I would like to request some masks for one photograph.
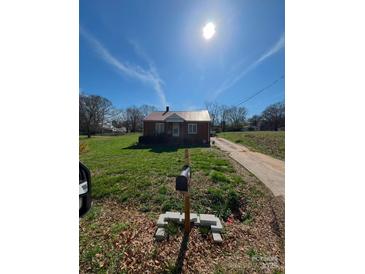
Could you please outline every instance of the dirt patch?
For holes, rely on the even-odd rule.
[[[165,273],[175,273],[178,266],[178,260],[184,234],[179,230],[177,234],[162,242],[155,242],[154,234],[157,227],[155,223],[157,214],[142,213],[113,200],[103,200],[93,204],[97,209],[94,218],[88,218],[80,220],[80,273],[95,273],[103,270],[112,273]],[[190,234],[182,267],[183,273],[212,273],[216,271],[224,271],[224,273],[236,273],[240,271],[247,273],[271,273],[275,270],[284,270],[284,261],[283,246],[279,245],[281,238],[272,226],[274,218],[271,204],[266,206],[260,209],[261,214],[254,219],[251,224],[244,224],[234,220],[231,224],[225,223],[224,243],[220,245],[214,244],[211,235],[204,237],[197,228],[193,228]],[[114,227],[121,222],[127,227],[119,231],[114,231]],[[89,252],[95,249],[95,254]]]

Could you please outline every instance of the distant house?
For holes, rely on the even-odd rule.
[[[125,127],[118,128],[114,126],[113,126],[111,122],[105,122],[102,128],[102,133],[105,134],[116,134],[114,135],[123,134],[127,132],[127,131]]]
[[[153,112],[144,118],[143,123],[143,135],[140,139],[140,143],[155,143],[178,144],[195,144],[210,145],[210,124],[211,120],[207,110],[195,111],[170,111],[168,106],[165,111]]]

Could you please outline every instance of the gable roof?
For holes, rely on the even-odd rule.
[[[211,120],[209,114],[207,110],[203,110],[199,111],[169,111],[167,112],[163,111],[153,112],[144,118],[144,121],[165,121],[165,119],[171,116],[173,116],[170,118],[177,118],[176,116],[180,117],[181,118],[185,121],[206,122],[210,122]]]
[[[182,119],[184,118],[180,116],[175,113],[174,113],[170,115],[163,120],[166,122],[183,122],[186,120]]]

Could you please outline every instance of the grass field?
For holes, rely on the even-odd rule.
[[[170,240],[155,243],[153,236],[156,229],[155,220],[161,212],[172,210],[181,211],[183,206],[182,196],[174,190],[175,179],[184,163],[184,149],[173,147],[142,147],[135,146],[139,135],[131,134],[119,137],[94,137],[90,138],[80,137],[80,160],[88,166],[92,174],[92,194],[94,201],[93,207],[80,222],[80,273],[140,273],[147,270],[151,273],[175,273],[177,265],[176,260],[182,238],[181,230],[177,227],[169,228]],[[194,228],[190,236],[189,249],[191,253],[189,264],[183,266],[184,271],[196,273],[226,273],[218,271],[258,271],[267,264],[252,259],[251,253],[277,258],[278,262],[270,271],[283,270],[283,216],[273,215],[273,208],[277,207],[272,197],[258,180],[246,170],[235,165],[222,152],[214,148],[197,148],[189,148],[192,168],[191,204],[193,212],[218,214],[223,220],[234,220],[226,226],[223,245],[219,246],[212,244],[211,236],[206,236],[204,232]]]
[[[184,163],[184,150],[171,147],[138,148],[135,144],[137,140],[137,135],[128,135],[124,137],[96,137],[89,139],[80,139],[84,144],[86,152],[80,155],[80,159],[93,171],[93,198],[113,197],[119,201],[138,206],[141,210],[150,211],[164,211],[181,209],[181,200],[174,189],[175,178],[179,173]],[[204,181],[211,179],[212,183],[208,191],[213,195],[212,199],[225,200],[229,194],[233,195],[239,185],[243,183],[241,177],[236,175],[234,170],[228,161],[219,156],[215,150],[203,148],[190,148],[190,154],[195,181]],[[208,197],[201,198],[197,192],[198,198],[193,205],[193,210],[197,211],[206,210],[211,201]],[[222,204],[216,203],[211,211],[222,216],[226,214]]]
[[[278,159],[285,160],[285,131],[257,131],[255,132],[223,132],[218,134],[218,137],[222,137],[236,143],[238,143],[246,146],[252,150],[266,154]]]

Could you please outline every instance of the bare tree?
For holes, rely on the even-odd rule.
[[[112,110],[111,121],[112,125],[116,128],[122,128],[124,125],[125,127],[126,119],[126,111],[123,109],[114,109]]]
[[[133,106],[126,109],[126,120],[127,128],[131,130],[131,132],[134,132],[139,131],[142,129],[143,115],[140,109],[135,106]]]
[[[226,110],[226,113],[227,119],[231,128],[234,130],[240,130],[243,126],[246,119],[247,112],[246,108],[242,107],[240,107],[232,106]]]
[[[226,130],[227,118],[228,111],[229,107],[225,105],[220,105],[218,108],[219,118],[221,125],[221,130],[224,131]]]
[[[256,130],[260,129],[261,118],[262,120],[261,116],[257,115],[253,115],[252,117],[248,119],[248,120],[250,127],[254,127]]]
[[[263,125],[264,129],[274,130],[276,131],[280,128],[285,126],[285,105],[283,102],[279,102],[269,106],[263,111],[262,116]]]
[[[147,116],[152,112],[158,111],[158,109],[154,106],[143,104],[145,105],[140,106],[139,109],[142,114],[143,118]]]
[[[210,115],[211,119],[211,124],[214,128],[214,126],[218,126],[220,121],[220,106],[215,102],[205,102],[206,109],[207,109]]]
[[[112,107],[112,103],[107,99],[103,97],[94,95],[90,95],[80,94],[79,97],[79,126],[80,132],[84,132],[88,134],[89,139],[93,133],[94,134],[98,132],[102,132],[103,125],[108,118]]]
[[[99,104],[99,114],[101,117],[101,125],[100,123],[101,129],[101,133],[103,133],[104,126],[107,121],[110,121],[111,116],[111,112],[113,109],[112,103],[108,99],[98,96],[100,97]]]

